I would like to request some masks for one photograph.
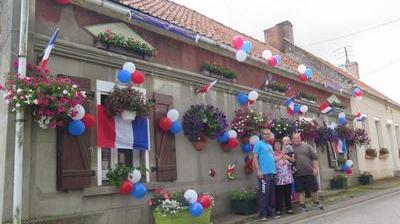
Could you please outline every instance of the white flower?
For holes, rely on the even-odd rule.
[[[16,106],[18,108],[22,105],[20,103],[16,103],[15,107]]]
[[[86,91],[81,91],[82,96],[85,98],[86,98]]]
[[[13,99],[16,100],[17,98],[17,96],[14,96]]]
[[[68,92],[67,90],[63,90],[63,94],[65,95],[69,93]]]
[[[38,100],[36,99],[32,102],[36,105],[38,104]]]
[[[8,97],[8,94],[3,94],[3,97],[4,99]]]
[[[7,104],[11,103],[10,102],[10,100],[6,99],[5,102]]]
[[[18,88],[17,91],[17,93],[21,93],[23,90],[20,88]]]
[[[72,84],[72,88],[77,88],[77,85],[75,83],[73,86]]]

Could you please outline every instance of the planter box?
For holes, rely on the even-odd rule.
[[[131,50],[129,50],[122,48],[110,45],[105,44],[95,40],[94,42],[94,46],[97,48],[109,51],[116,53],[121,54],[132,57],[150,61],[152,60],[152,56],[143,55],[143,54],[135,52]]]
[[[269,92],[275,94],[284,96],[282,95],[285,95],[285,92],[280,92],[276,90],[269,89]]]
[[[236,83],[236,79],[232,79],[226,78],[224,76],[212,73],[207,70],[203,69],[200,72],[200,74],[204,74],[203,75],[215,78],[219,80],[223,80],[229,82]]]
[[[379,159],[387,159],[389,156],[389,154],[380,154],[379,157]]]
[[[331,189],[347,189],[347,179],[343,179],[339,180],[330,180],[330,185]]]
[[[362,176],[359,176],[358,181],[359,179],[359,184],[362,185],[369,185],[373,184],[373,176],[371,175],[366,175]]]
[[[246,215],[253,214],[257,212],[257,202],[255,197],[254,199],[248,200],[232,200],[231,198],[231,212],[235,214],[242,214]]]
[[[157,224],[205,224],[209,224],[211,220],[211,209],[205,209],[202,215],[198,217],[195,217],[191,216],[188,210],[181,211],[174,215],[168,215],[164,216],[161,214],[155,211],[153,211],[154,223]]]
[[[377,157],[366,155],[365,155],[365,159],[368,160],[373,160]]]
[[[316,101],[303,98],[300,98],[301,101],[303,101],[307,102],[311,104],[315,104],[316,102]]]

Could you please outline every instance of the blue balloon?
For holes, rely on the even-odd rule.
[[[277,65],[280,65],[281,63],[281,57],[282,56],[278,55],[273,56],[276,58]]]
[[[223,133],[219,135],[217,139],[218,141],[218,142],[222,143],[226,143],[229,139],[229,135],[227,131],[224,131]]]
[[[250,53],[251,49],[252,49],[252,45],[250,41],[245,41],[243,42],[242,51],[243,49],[246,53]]]
[[[339,117],[339,124],[341,125],[345,125],[347,123],[347,119],[345,117],[341,117],[340,119]]]
[[[196,203],[191,204],[189,208],[189,211],[192,216],[197,217],[201,216],[203,212],[203,206],[198,202],[194,202]]]
[[[248,102],[248,95],[244,93],[240,92],[242,93],[239,93],[236,97],[237,102],[241,105],[246,105]]]
[[[170,127],[169,131],[174,134],[179,134],[177,133],[181,132],[182,128],[182,126],[179,121],[175,121],[174,123],[173,121],[171,128]]]
[[[310,79],[313,77],[313,73],[311,68],[307,68],[305,72],[305,74],[309,80]]]
[[[70,122],[68,126],[69,133],[74,136],[79,136],[83,134],[85,130],[85,126],[83,122],[79,120],[74,120]]]
[[[131,73],[129,71],[125,70],[119,70],[118,73],[117,78],[118,76],[118,81],[125,84],[129,82],[131,79]]]
[[[251,145],[248,143],[244,143],[246,144],[242,144],[242,149],[243,153],[247,153],[246,154],[251,152],[252,150]]]
[[[295,113],[300,113],[300,106],[297,104],[295,104],[293,110]]]
[[[144,197],[147,191],[147,189],[144,184],[140,183],[136,183],[135,185],[134,183],[134,187],[131,193],[136,199],[140,199]]]
[[[350,168],[349,167],[347,164],[343,164],[342,167],[342,171],[346,171]]]

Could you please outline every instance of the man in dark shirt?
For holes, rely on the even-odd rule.
[[[305,205],[305,191],[311,192],[314,204],[316,208],[323,209],[323,207],[319,201],[318,189],[319,189],[316,177],[319,171],[319,164],[318,160],[317,155],[314,151],[311,145],[308,144],[301,141],[301,137],[299,133],[294,133],[292,137],[293,147],[295,155],[296,161],[296,167],[297,171],[294,177],[295,181],[295,186],[296,192],[300,193],[300,211],[303,212],[308,211]]]

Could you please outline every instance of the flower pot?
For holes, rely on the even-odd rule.
[[[303,101],[307,102],[311,104],[315,104],[316,102],[317,101],[307,99],[305,98],[300,98],[301,101]]]
[[[389,154],[380,154],[379,157],[379,159],[387,159],[389,156]]]
[[[281,95],[285,95],[285,92],[281,92],[277,90],[274,90],[270,89],[270,92],[274,94]]]
[[[121,118],[124,120],[130,121],[135,120],[136,116],[136,112],[134,111],[135,112],[125,110],[121,112]]]
[[[358,180],[359,180],[360,185],[369,185],[373,184],[373,176],[371,175],[361,175],[363,176],[359,176]]]
[[[125,55],[130,56],[136,58],[142,59],[150,61],[152,60],[152,56],[144,55],[144,54],[140,52],[136,52],[132,50],[129,50],[119,47],[108,44],[105,44],[99,41],[95,40],[94,42],[94,46],[97,48],[98,48],[116,53]]]
[[[189,224],[187,223],[194,224],[209,224],[211,221],[211,209],[204,209],[203,213],[202,215],[198,217],[194,217],[190,215],[189,211],[186,209],[187,210],[180,211],[176,214],[172,215],[164,215],[159,213],[155,211],[153,211],[154,223],[157,224]]]
[[[201,141],[197,141],[193,142],[193,147],[198,151],[202,151],[206,145],[206,140],[199,140]]]
[[[237,214],[242,214],[246,215],[253,214],[256,212],[256,198],[252,198],[254,199],[246,200],[235,200],[231,199],[231,209],[232,213]]]
[[[366,160],[373,160],[377,157],[371,156],[366,154],[365,157]]]
[[[340,179],[336,180],[330,180],[330,185],[331,189],[347,189],[347,179]]]

